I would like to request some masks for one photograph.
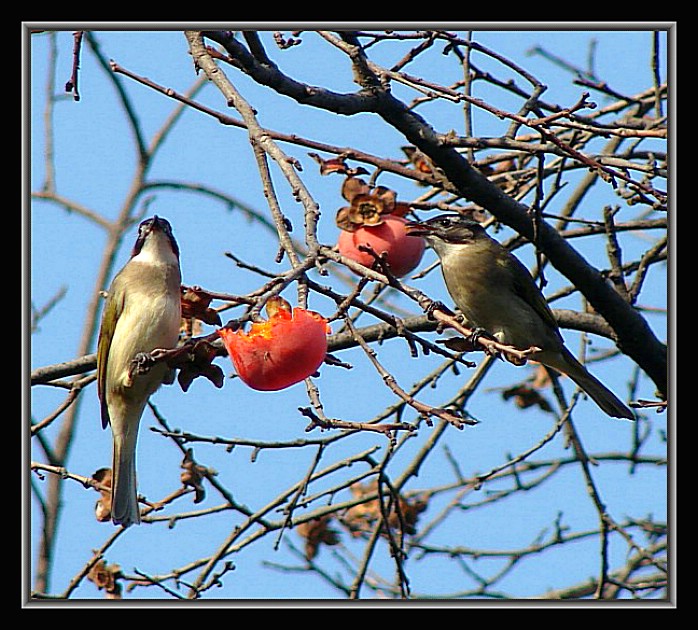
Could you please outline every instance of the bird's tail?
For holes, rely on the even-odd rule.
[[[128,432],[124,435],[114,435],[113,446],[112,479],[112,502],[111,509],[112,521],[125,527],[140,523],[140,513],[137,496],[135,456],[136,446],[136,432]]]
[[[561,360],[557,361],[553,364],[543,361],[548,365],[555,368],[568,376],[593,399],[596,404],[609,416],[619,418],[635,419],[633,412],[602,383],[587,370],[567,349],[563,348]]]

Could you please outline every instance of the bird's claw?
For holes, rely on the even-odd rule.
[[[499,341],[496,337],[483,328],[477,326],[467,338],[467,339],[471,344],[474,348],[482,348],[485,352],[492,353],[492,352],[489,346],[486,346],[479,342],[479,338],[483,337],[492,341]]]
[[[447,307],[440,301],[431,301],[425,310],[427,316],[429,320],[435,320],[434,311],[438,310],[451,316],[455,316],[454,312]]]
[[[131,379],[136,375],[141,375],[148,372],[156,362],[152,354],[142,352],[138,352],[134,357],[131,362],[129,369],[129,376]]]

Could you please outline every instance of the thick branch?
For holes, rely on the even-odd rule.
[[[526,206],[506,194],[478,171],[418,114],[392,95],[375,76],[366,77],[370,70],[357,39],[348,32],[341,33],[344,41],[353,45],[355,68],[366,88],[358,95],[343,95],[305,86],[284,75],[275,64],[261,64],[238,42],[226,33],[205,32],[206,36],[223,45],[237,66],[257,81],[304,104],[343,114],[373,111],[404,135],[407,140],[428,156],[461,195],[487,209],[500,221],[509,226],[533,242],[552,264],[578,288],[595,310],[604,317],[615,333],[615,340],[621,351],[633,359],[654,382],[660,392],[667,393],[667,346],[656,337],[643,317],[627,303],[590,263],[549,225],[542,220],[534,226]]]
[[[363,112],[373,111],[376,105],[374,96],[366,93],[339,93],[316,86],[311,86],[294,80],[283,74],[273,62],[265,55],[252,55],[243,44],[236,40],[230,31],[202,31],[203,36],[222,45],[231,56],[226,60],[246,73],[259,83],[288,96],[300,103],[322,108],[338,114],[351,115]],[[248,41],[258,38],[255,32],[245,32]],[[262,50],[259,42],[254,50]]]

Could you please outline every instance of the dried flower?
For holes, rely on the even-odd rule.
[[[334,158],[324,159],[316,153],[308,153],[308,155],[316,161],[320,166],[320,174],[324,176],[334,173],[344,174],[350,176],[360,175],[368,173],[364,167],[349,167],[346,163],[347,155],[340,155]]]
[[[553,409],[550,403],[543,395],[540,390],[550,385],[550,379],[547,371],[543,366],[539,366],[530,384],[526,383],[518,384],[506,389],[501,393],[504,400],[514,399],[515,404],[521,409],[525,409],[534,406],[538,406],[541,410],[552,413]]]
[[[217,311],[209,307],[213,297],[196,285],[191,287],[182,287],[181,305],[182,307],[182,317],[186,319],[195,318],[209,324],[220,326],[222,322]]]
[[[347,177],[343,183],[341,193],[345,200],[351,204],[347,207],[340,208],[336,216],[336,224],[340,229],[352,232],[363,226],[377,225],[383,222],[384,215],[393,214],[396,208],[396,192],[383,186],[372,188],[361,179],[354,177]],[[406,204],[401,204],[399,209],[404,214]]]
[[[427,500],[417,497],[409,499],[399,496],[397,508],[390,496],[386,495],[384,499],[386,507],[390,504],[390,511],[388,515],[388,526],[393,530],[402,528],[406,534],[416,534],[416,525],[419,515],[427,508]],[[342,519],[342,523],[347,526],[353,537],[357,537],[370,531],[381,516],[381,507],[378,499],[372,499],[349,508]],[[350,489],[355,498],[359,498],[365,495],[375,494],[378,482],[374,481],[366,485],[358,483],[352,485]]]
[[[316,556],[321,544],[333,546],[339,543],[339,535],[337,531],[328,527],[331,520],[331,515],[327,515],[304,522],[296,526],[296,532],[306,540],[305,547],[305,556],[307,560],[311,560]]]
[[[195,491],[195,496],[194,503],[200,503],[205,497],[205,491],[202,482],[207,472],[206,467],[200,465],[195,462],[193,458],[193,453],[192,449],[187,449],[185,456],[180,467],[184,470],[179,477],[183,485],[193,487]]]
[[[87,578],[95,584],[99,590],[105,590],[107,599],[121,599],[121,586],[117,580],[122,576],[120,566],[116,564],[109,565],[103,560],[101,560],[92,567],[87,576]]]
[[[96,518],[100,522],[108,522],[111,518],[111,507],[112,503],[111,496],[112,474],[111,468],[101,468],[92,474],[92,479],[105,488],[96,488],[102,497],[96,502],[95,511]]]
[[[405,154],[410,162],[414,165],[415,169],[420,172],[429,174],[433,172],[431,162],[427,156],[414,146],[404,146],[400,148]]]

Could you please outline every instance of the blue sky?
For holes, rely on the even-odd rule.
[[[111,220],[116,217],[133,177],[136,157],[131,135],[108,79],[85,48],[80,63],[80,102],[67,98],[56,103],[54,126],[58,193]],[[29,275],[31,302],[39,308],[65,287],[65,295],[31,337],[31,369],[68,360],[76,355],[106,236],[103,229],[76,213],[68,213],[55,204],[34,200],[26,211],[31,246]],[[274,236],[216,200],[188,192],[153,190],[147,211],[169,218],[182,251],[183,283],[241,295],[259,287],[265,280],[235,266],[223,253],[230,250],[248,262],[271,270],[286,269],[273,261],[278,247]],[[526,54],[536,44],[585,69],[590,40],[597,40],[595,72],[619,93],[635,94],[653,85],[649,67],[650,31],[600,30],[586,31],[475,31],[475,40],[516,61],[548,85],[544,100],[563,105],[574,104],[584,89],[571,83],[570,74],[538,55]],[[199,378],[185,395],[176,387],[163,387],[152,400],[171,427],[201,435],[277,442],[329,435],[303,432],[308,422],[295,410],[309,404],[303,384],[270,395],[250,391],[237,379],[228,379],[221,391]],[[158,155],[148,176],[152,179],[206,183],[266,215],[268,211],[245,130],[225,126],[198,112],[187,110]],[[465,545],[489,548],[527,546],[535,532],[549,528],[559,510],[573,530],[595,526],[595,517],[578,471],[570,468],[545,490],[525,494],[494,509],[477,510],[437,531],[429,543],[453,543],[454,535]],[[450,430],[446,442],[466,475],[486,471],[536,443],[551,428],[551,416],[533,410],[519,412],[489,391],[522,380],[523,372],[499,362],[467,409],[482,423],[462,431]],[[404,139],[370,115],[341,118],[296,105],[257,86],[235,70],[225,68],[243,95],[257,110],[262,127],[399,159]],[[171,532],[162,524],[131,528],[107,554],[127,572],[162,573],[211,554],[240,517],[226,513],[182,522]],[[261,452],[253,463],[250,448],[237,446],[230,454],[220,445],[195,445],[197,460],[218,470],[221,482],[234,489],[235,500],[256,509],[303,476],[316,455],[313,447]],[[231,557],[237,567],[210,598],[273,598],[338,597],[337,592],[312,575],[270,569],[265,563],[300,564],[288,551],[287,542],[303,546],[295,531],[286,531],[277,551],[275,534]],[[183,93],[196,79],[182,32],[97,32],[104,54],[132,72]],[[322,367],[318,384],[328,417],[367,420],[395,400],[358,348],[340,354],[354,369]],[[60,592],[110,534],[112,525],[96,523],[92,513],[97,494],[67,482],[51,589]],[[617,470],[622,464],[605,464],[596,471],[612,515],[621,521],[626,515],[666,517],[666,471],[641,469],[634,477]],[[281,52],[267,39],[269,52],[292,77],[340,91],[354,90],[349,69],[314,33],[306,32],[301,45]],[[526,597],[597,573],[596,545],[579,543],[553,554],[540,567],[514,575],[502,586]],[[40,33],[30,37],[28,125],[31,132],[28,150],[29,188],[39,190],[45,178],[43,120],[49,37]],[[180,453],[172,443],[149,429],[157,423],[147,412],[141,423],[138,462],[140,490],[154,499],[177,488]],[[68,470],[86,476],[110,462],[111,437],[101,429],[95,387],[83,392],[79,420]],[[302,177],[321,207],[320,241],[332,244],[338,235],[332,217],[342,204],[338,178],[322,177],[304,148],[286,144],[281,147],[303,164]],[[627,446],[631,424],[606,419],[587,401],[580,403],[575,418],[589,452],[607,452]],[[447,593],[458,590],[464,576],[453,562],[409,560],[414,593]],[[406,389],[440,363],[434,356],[411,359],[405,343],[388,342],[379,348],[380,359]],[[173,100],[126,79],[123,85],[135,105],[146,139],[156,133],[175,105]],[[386,453],[387,441],[379,434],[359,434],[328,449],[325,464],[378,445],[378,459]],[[451,482],[454,475],[444,456],[430,458],[409,490]],[[302,235],[302,210],[277,169],[273,169],[275,189],[299,239]],[[31,393],[31,416],[35,421],[47,416],[64,397],[63,392],[40,386]],[[659,308],[667,304],[666,267],[651,270],[642,304]],[[593,371],[625,399],[628,371],[619,359],[594,367]],[[435,103],[421,111],[440,132],[462,128],[462,114]],[[72,36],[69,30],[58,34],[57,92],[70,75]],[[430,435],[424,426],[390,465],[395,475]],[[426,402],[436,403],[470,374],[446,375],[437,390],[422,393]],[[507,124],[479,113],[475,117],[477,136],[501,135]],[[437,300],[449,301],[438,273],[414,284]],[[30,532],[31,579],[40,527],[37,501],[32,499]],[[216,89],[208,84],[195,99],[231,116]],[[622,237],[628,260],[646,249],[653,235]],[[385,177],[401,199],[415,199],[423,190],[409,182]],[[602,247],[593,238],[579,247],[600,268],[609,264]],[[664,419],[653,414],[654,431],[648,452],[663,452],[659,429]],[[666,341],[666,317],[646,315],[658,337]],[[504,108],[516,106],[485,88],[476,95]],[[310,309],[333,313],[334,303],[313,294]],[[126,262],[135,234],[135,226],[119,253],[115,271]],[[446,84],[459,80],[456,64],[445,65],[439,81]],[[85,580],[74,595],[87,599],[103,596]],[[485,70],[507,76],[499,64],[487,58],[475,57]],[[637,398],[653,398],[653,383],[641,378]],[[589,216],[598,217],[606,198],[589,198]],[[546,293],[566,284],[552,269]],[[396,306],[416,314],[420,310],[404,298],[395,298]],[[428,75],[433,69],[420,62],[408,67],[411,73]],[[376,564],[391,575],[389,554],[384,550]],[[539,455],[550,458],[561,452],[559,439]],[[628,549],[614,541],[613,558],[620,563]],[[140,588],[138,597],[162,598],[161,590]],[[580,338],[566,331],[568,346],[577,352]],[[575,297],[552,306],[580,308]],[[332,277],[321,280],[347,291],[347,285]],[[222,500],[210,489],[207,507]],[[47,432],[52,441],[60,425],[56,422]],[[230,375],[233,367],[221,359],[217,362]],[[283,296],[295,303],[293,286]],[[530,252],[521,250],[521,259],[530,264]],[[177,510],[196,509],[190,504],[178,503]],[[601,107],[605,97],[591,94]],[[594,339],[594,349],[609,345]],[[667,77],[665,56],[660,76]],[[428,251],[423,266],[435,259]]]

